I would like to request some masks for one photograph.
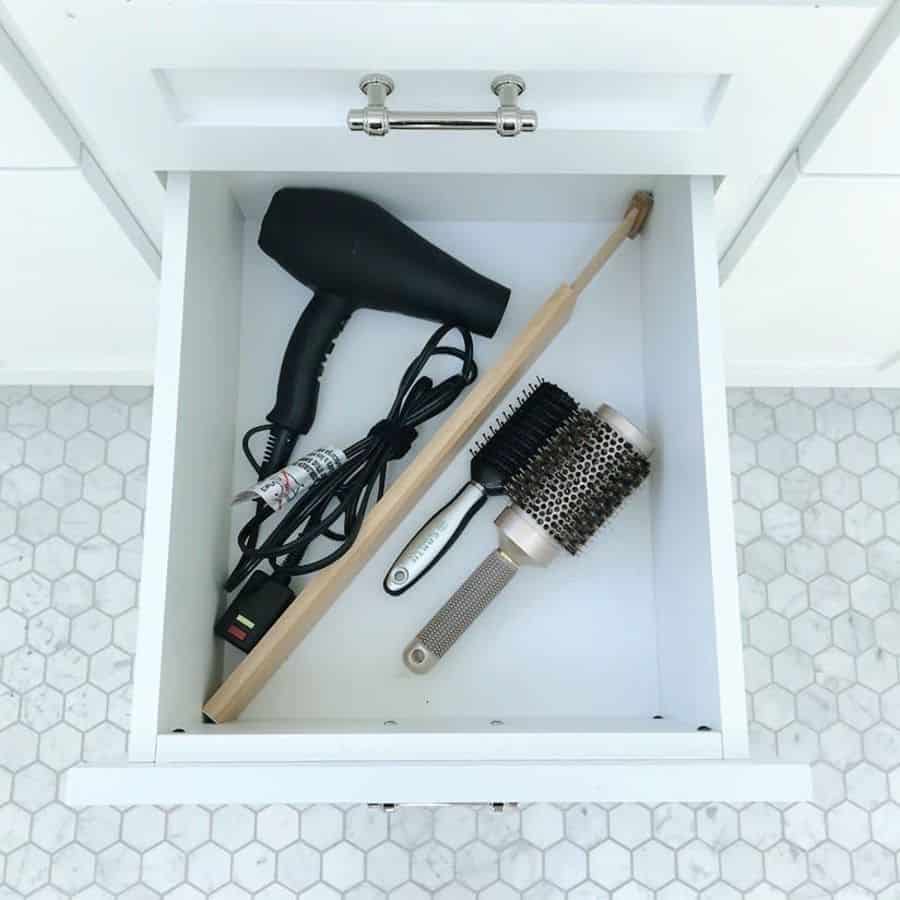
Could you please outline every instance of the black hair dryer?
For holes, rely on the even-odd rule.
[[[358,307],[382,310],[464,327],[475,333],[491,338],[502,319],[511,290],[481,275],[433,245],[374,202],[346,192],[315,188],[285,188],[275,193],[261,225],[259,248],[294,277],[314,291],[288,342],[280,372],[275,405],[266,418],[273,425],[260,475],[264,477],[287,464],[298,436],[309,432],[315,417],[320,377],[326,360],[349,317]]]

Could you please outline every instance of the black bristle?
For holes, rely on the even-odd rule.
[[[512,500],[560,543],[570,554],[575,554],[605,522],[611,518],[627,498],[646,478],[650,470],[649,460],[638,452],[610,425],[594,413],[581,409],[573,413],[545,446],[507,485],[507,492]]]
[[[472,479],[482,484],[489,494],[501,493],[511,478],[521,471],[552,437],[560,426],[577,408],[577,404],[569,394],[553,383],[542,380],[527,387],[522,393],[477,442],[471,465]]]

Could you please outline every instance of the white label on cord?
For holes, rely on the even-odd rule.
[[[319,449],[296,460],[277,472],[259,482],[251,488],[238,493],[233,500],[233,504],[261,499],[274,511],[278,511],[301,494],[307,491],[316,483],[332,474],[345,463],[347,458],[342,450],[333,447]]]

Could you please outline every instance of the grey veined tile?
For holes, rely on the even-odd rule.
[[[791,543],[785,551],[786,567],[788,572],[804,581],[811,582],[823,575],[826,570],[826,558],[824,549],[817,543],[805,537]]]
[[[877,456],[879,464],[887,469],[892,473],[896,475],[900,475],[900,435],[894,434],[880,441],[877,446]]]
[[[824,500],[840,510],[847,509],[860,499],[861,495],[860,481],[857,475],[842,468],[835,468],[825,474],[821,481],[822,496]]]
[[[878,468],[864,474],[861,479],[861,492],[864,501],[881,510],[886,510],[900,502],[900,480],[897,476],[883,468]]]
[[[754,467],[743,473],[739,479],[739,489],[741,498],[750,505],[761,510],[775,503],[778,498],[778,480],[772,472],[759,467]]]
[[[841,512],[829,503],[822,501],[811,504],[803,511],[803,524],[805,535],[823,546],[829,546],[844,534],[844,522]]]
[[[801,466],[816,474],[821,475],[834,468],[837,464],[837,449],[834,442],[819,434],[813,434],[802,439],[798,444],[798,459]]]
[[[843,439],[853,433],[854,429],[853,411],[848,407],[834,400],[830,400],[818,407],[815,411],[816,426],[819,432],[828,438],[835,441]]]
[[[864,501],[853,505],[847,510],[844,516],[846,534],[850,539],[860,545],[869,545],[884,535],[884,520],[882,512],[877,508]]]
[[[877,462],[875,445],[872,441],[860,434],[852,434],[839,442],[838,447],[838,457],[843,468],[857,475],[861,475],[875,468]]]
[[[734,419],[736,432],[752,441],[759,441],[776,430],[774,411],[770,406],[751,400],[738,407],[734,413]]]
[[[856,430],[860,435],[872,441],[877,441],[890,435],[893,429],[891,410],[876,400],[872,400],[861,405],[855,410],[854,415]]]
[[[776,426],[779,433],[791,441],[795,443],[812,434],[815,428],[814,411],[807,405],[796,400],[790,400],[775,409]]]
[[[73,397],[66,397],[49,407],[49,429],[57,435],[65,439],[73,437],[87,427],[88,419],[88,407]]]
[[[759,466],[775,474],[780,475],[788,472],[797,466],[798,457],[796,443],[781,434],[771,434],[758,443],[756,449]]]

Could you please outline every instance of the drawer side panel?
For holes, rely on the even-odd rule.
[[[642,281],[648,418],[654,426],[660,461],[652,485],[654,500],[654,554],[662,711],[681,720],[723,731],[724,756],[743,756],[747,752],[737,588],[730,490],[726,408],[718,303],[711,178],[679,177],[659,180],[655,205],[642,248]]]
[[[218,671],[218,654],[211,627],[218,605],[228,546],[226,510],[231,489],[235,399],[238,380],[242,217],[224,180],[216,176],[177,174],[169,176],[149,476],[130,755],[135,760],[153,759],[157,732],[198,723],[200,705]]]

